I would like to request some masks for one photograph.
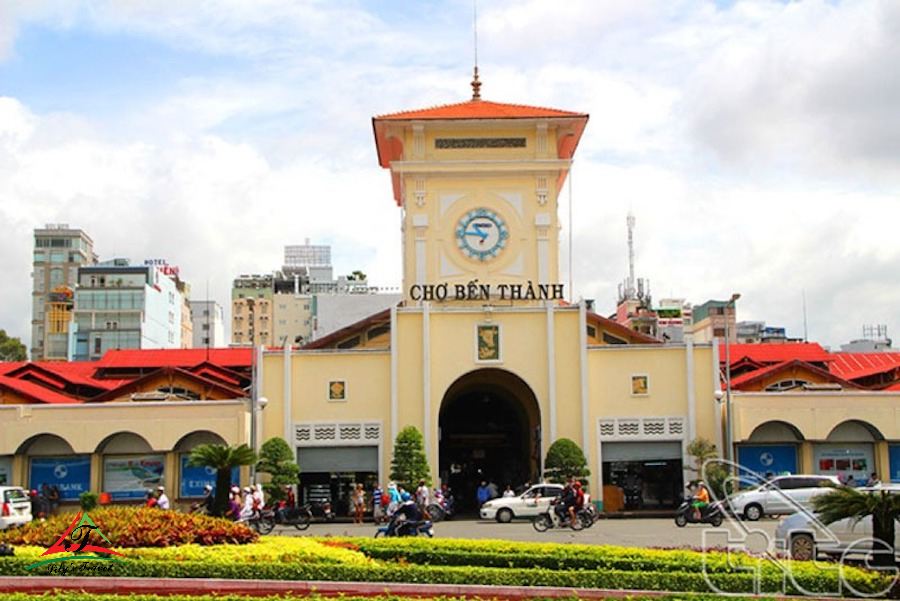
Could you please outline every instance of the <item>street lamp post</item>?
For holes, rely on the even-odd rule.
[[[731,307],[733,313],[734,312],[735,302],[742,296],[738,293],[734,293],[726,303],[723,310],[725,321],[724,331],[725,343],[725,398],[726,420],[725,451],[725,458],[729,461],[733,461],[732,409],[730,355],[729,313],[727,308]]]

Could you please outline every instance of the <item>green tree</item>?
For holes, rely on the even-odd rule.
[[[0,361],[25,361],[27,357],[26,347],[19,338],[8,336],[6,330],[0,329]]]
[[[900,495],[892,493],[888,490],[876,490],[860,491],[851,487],[841,486],[824,494],[814,496],[811,501],[818,518],[826,525],[842,519],[849,518],[857,522],[868,516],[872,518],[872,535],[874,539],[883,543],[887,547],[880,547],[872,560],[874,565],[894,567],[895,563],[894,539],[895,535],[895,522],[900,516]]]
[[[277,501],[285,499],[284,487],[288,485],[296,485],[299,481],[299,466],[294,462],[292,450],[286,441],[280,437],[273,437],[265,442],[260,448],[259,459],[256,468],[257,472],[269,474],[269,481],[263,484],[264,490],[270,499]]]
[[[430,485],[430,470],[424,450],[423,436],[415,426],[405,426],[397,436],[395,442],[391,467],[391,479],[408,491],[413,491],[417,485],[419,480],[424,480]]]
[[[552,443],[546,454],[544,469],[544,476],[552,482],[564,483],[573,478],[583,481],[590,473],[585,455],[581,448],[573,440],[566,438],[560,438]]]
[[[715,497],[719,499],[725,498],[724,483],[729,471],[719,462],[711,461],[719,458],[717,446],[708,439],[701,436],[693,439],[687,446],[687,453],[694,458],[695,462],[694,466],[690,466],[686,469],[697,473],[697,479],[703,479]]]
[[[213,515],[220,516],[224,515],[228,507],[228,497],[231,486],[231,472],[233,468],[256,463],[256,453],[246,444],[231,446],[216,444],[202,444],[195,447],[191,452],[188,463],[189,466],[200,466],[211,467],[217,470]]]
[[[352,281],[365,281],[367,278],[366,274],[360,270],[354,270],[351,274],[347,276],[347,280]]]

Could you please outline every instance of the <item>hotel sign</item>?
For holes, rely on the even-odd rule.
[[[485,301],[498,299],[502,301],[528,300],[532,301],[553,300],[564,300],[564,284],[534,284],[530,280],[525,284],[482,284],[477,279],[465,284],[457,284],[451,285],[447,283],[431,284],[415,284],[409,287],[409,297],[415,301]]]

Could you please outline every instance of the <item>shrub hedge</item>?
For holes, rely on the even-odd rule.
[[[148,508],[108,507],[99,507],[89,512],[90,518],[108,540],[111,546],[121,548],[152,547],[163,547],[193,543],[201,545],[244,544],[258,540],[258,535],[251,529],[226,519],[194,514]],[[0,542],[16,545],[33,545],[47,548],[54,544],[75,519],[77,513],[63,513],[46,519],[33,521],[20,528],[15,528],[0,532]],[[107,545],[103,542],[94,544]]]
[[[263,537],[259,542],[242,546],[226,545],[215,546],[185,545],[180,547],[125,549],[125,562],[89,562],[102,565],[102,575],[109,576],[391,582],[525,586],[544,586],[708,593],[713,590],[739,594],[764,593],[809,593],[846,596],[887,594],[893,582],[892,576],[854,568],[792,561],[788,576],[768,560],[744,555],[709,552],[621,548],[604,546],[441,539],[404,539]],[[14,558],[0,558],[0,575],[48,574],[53,564],[24,569],[38,561],[44,547],[18,547]],[[77,573],[77,560],[62,562],[71,573]]]

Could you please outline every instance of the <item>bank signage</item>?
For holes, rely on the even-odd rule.
[[[743,445],[738,447],[737,452],[738,462],[742,469],[758,474],[764,478],[767,474],[778,475],[786,473],[797,473],[797,449],[795,445]]]
[[[32,489],[41,489],[44,483],[50,486],[57,486],[61,500],[78,500],[80,494],[90,490],[90,478],[91,464],[89,456],[79,456],[75,457],[31,457],[30,464],[29,484]]]
[[[477,279],[464,284],[449,284],[445,282],[436,284],[415,284],[409,287],[409,297],[415,301],[485,301],[496,300],[507,301],[525,300],[529,301],[558,300],[564,300],[564,284],[535,284],[530,280],[525,284],[493,284],[479,283]]]
[[[181,467],[180,471],[181,477],[179,491],[180,498],[199,497],[204,496],[204,487],[207,485],[215,487],[217,473],[216,469],[206,466],[187,466],[191,455],[187,453],[181,455]],[[231,474],[231,483],[238,483],[240,477],[239,468],[233,468]]]

